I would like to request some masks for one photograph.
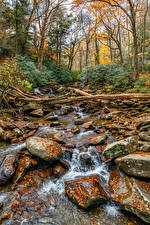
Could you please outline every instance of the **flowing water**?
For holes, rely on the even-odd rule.
[[[10,203],[13,199],[14,201],[18,200],[21,201],[23,212],[16,212],[15,216],[11,219],[3,221],[3,224],[11,225],[15,224],[16,225],[53,225],[127,225],[134,220],[139,221],[132,215],[125,215],[125,213],[120,210],[120,207],[112,202],[107,203],[95,208],[89,210],[85,210],[80,209],[69,201],[65,195],[64,184],[65,181],[71,180],[81,176],[88,176],[93,174],[97,174],[101,177],[107,188],[107,184],[109,179],[109,173],[108,166],[100,161],[100,156],[97,152],[95,147],[91,146],[86,146],[86,152],[82,150],[91,137],[95,136],[95,132],[92,130],[88,130],[81,128],[80,132],[72,137],[68,138],[67,140],[75,145],[73,150],[72,159],[66,155],[64,155],[64,159],[70,164],[70,168],[64,176],[58,179],[50,177],[41,181],[35,172],[34,179],[36,182],[36,187],[32,188],[31,184],[31,192],[21,195],[20,192],[24,187],[20,186],[12,192],[10,183],[7,188],[2,189],[0,195],[0,202],[4,202],[4,207],[10,209]],[[62,123],[62,127],[56,128],[52,128],[48,126],[40,127],[41,130],[45,130],[47,132],[50,130],[55,133],[60,132],[64,135],[71,134],[70,129],[73,123],[74,119],[77,115],[84,119],[90,116],[82,112],[81,108],[75,106],[74,111],[70,116],[59,116],[59,121]],[[7,154],[13,152],[18,152],[25,147],[25,142],[20,144],[12,145],[5,149],[0,148],[1,154]],[[90,167],[83,163],[82,158],[83,154],[87,154],[91,160],[92,166]],[[135,223],[138,225],[143,225],[139,222]]]

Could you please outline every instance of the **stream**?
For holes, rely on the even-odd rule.
[[[51,132],[59,135],[66,140],[65,146],[71,144],[73,145],[71,158],[69,153],[64,154],[63,158],[69,164],[69,168],[66,174],[59,178],[49,176],[45,178],[39,176],[39,169],[32,168],[28,175],[32,177],[28,187],[22,183],[17,186],[17,188],[13,188],[11,182],[7,185],[0,187],[0,202],[3,202],[3,207],[5,211],[10,211],[10,209],[14,212],[14,216],[2,221],[2,224],[11,225],[45,225],[110,225],[140,225],[144,224],[135,216],[122,210],[120,206],[113,202],[107,202],[95,208],[94,207],[87,210],[82,210],[68,200],[68,199],[65,195],[64,182],[82,176],[82,177],[97,174],[101,177],[107,189],[107,186],[109,178],[109,165],[101,162],[100,155],[95,147],[87,145],[91,138],[96,135],[95,131],[91,129],[85,129],[80,125],[80,131],[72,135],[71,129],[74,124],[74,120],[78,118],[87,122],[91,120],[91,115],[83,111],[79,106],[75,106],[73,112],[68,115],[62,115],[62,107],[60,110],[56,110],[56,114],[58,115],[60,124],[59,126],[52,127],[48,125],[44,125],[40,124],[40,127],[37,133],[41,131],[45,133]],[[27,146],[23,141],[22,143],[10,145],[9,147],[5,147],[1,146],[0,149],[1,157],[6,155],[9,153],[19,153]],[[93,165],[90,167],[82,161],[82,156],[86,153]],[[109,141],[113,139],[110,135]],[[65,145],[61,144],[63,149]],[[19,203],[19,210],[17,210],[18,205]],[[41,170],[45,169],[44,166]]]

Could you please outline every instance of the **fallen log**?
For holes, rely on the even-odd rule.
[[[75,88],[68,88],[69,90],[73,90],[74,91],[78,94],[85,96],[94,96],[88,93]]]
[[[106,94],[101,94],[103,95],[88,96],[74,97],[70,97],[66,99],[60,99],[60,100],[56,98],[56,100],[52,101],[51,101],[47,99],[47,100],[45,98],[45,101],[48,101],[49,103],[54,105],[55,104],[64,104],[69,103],[82,101],[95,100],[108,100],[125,99],[150,99],[150,94],[110,94],[112,95]]]

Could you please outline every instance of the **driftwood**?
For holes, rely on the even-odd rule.
[[[15,98],[15,100],[18,100],[26,102],[49,103],[48,104],[52,105],[61,104],[73,103],[75,102],[77,103],[83,101],[88,101],[107,100],[126,99],[149,99],[150,101],[150,94],[141,94],[137,93],[127,94],[110,94],[92,95],[78,89],[70,88],[68,89],[73,90],[77,93],[84,96],[73,97],[63,96],[49,97],[51,96],[38,96],[27,94],[23,92],[19,89],[10,85],[10,90],[6,89],[8,90],[4,93],[3,92],[4,100],[5,102],[6,100],[6,95],[9,96],[11,96]],[[8,101],[7,99],[7,103],[8,105]]]

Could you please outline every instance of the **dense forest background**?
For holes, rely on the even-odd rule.
[[[23,87],[30,91],[34,87],[47,84],[52,81],[62,83],[66,82],[79,81],[85,84],[98,85],[101,92],[114,91],[125,92],[150,92],[150,8],[150,4],[149,0],[104,0],[95,1],[77,0],[73,1],[59,0],[0,0],[0,85],[6,86],[10,83],[16,86]]]

